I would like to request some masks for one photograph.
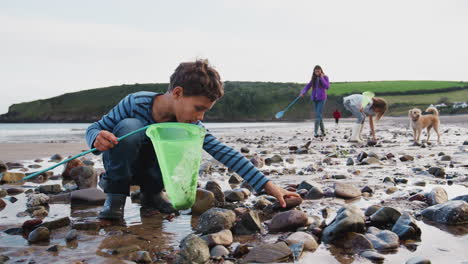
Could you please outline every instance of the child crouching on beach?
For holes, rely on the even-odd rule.
[[[121,219],[124,214],[125,202],[130,190],[130,185],[136,184],[141,186],[141,205],[142,215],[151,215],[152,210],[167,213],[175,213],[176,211],[168,200],[163,191],[164,186],[160,169],[152,143],[143,131],[130,136],[119,143],[116,138],[153,123],[170,122],[195,123],[200,126],[205,114],[224,94],[223,84],[217,71],[209,65],[206,60],[196,60],[198,61],[181,63],[170,77],[170,83],[166,93],[144,92],[138,92],[127,95],[112,109],[98,121],[94,123],[87,129],[86,138],[89,147],[98,149],[97,155],[103,151],[103,160],[105,172],[100,179],[99,185],[107,195],[104,206],[98,217],[102,219]],[[297,193],[287,191],[277,186],[262,174],[252,163],[236,150],[224,144],[208,132],[204,138],[203,149],[216,159],[241,176],[258,192],[264,189],[269,194],[277,198],[282,207],[286,206],[284,197],[300,197]]]
[[[364,125],[365,118],[369,116],[369,123],[371,131],[372,141],[376,142],[374,123],[373,117],[376,116],[376,121],[380,120],[384,114],[387,110],[387,102],[383,98],[375,97],[373,93],[369,92],[366,92],[362,94],[353,94],[343,98],[343,103],[345,108],[352,113],[352,115],[356,118],[356,122],[352,128],[352,133],[351,137],[349,141],[352,142],[362,143],[363,139],[361,135]]]

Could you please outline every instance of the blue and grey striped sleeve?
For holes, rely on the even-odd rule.
[[[256,192],[260,192],[265,184],[269,181],[254,165],[239,152],[230,147],[225,145],[219,141],[211,133],[207,133],[205,137],[203,147],[205,151],[206,151],[217,160],[222,163],[230,169],[238,174],[245,180],[254,188]]]
[[[106,130],[112,132],[114,127],[122,120],[126,118],[129,118],[132,112],[132,94],[129,94],[123,99],[112,109],[98,121],[89,126],[86,132],[86,140],[89,147],[93,148],[94,141],[101,130]],[[94,154],[99,154],[98,152]]]

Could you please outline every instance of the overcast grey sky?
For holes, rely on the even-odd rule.
[[[431,1],[393,0],[389,1],[369,0],[278,1],[274,0],[147,1],[87,0],[74,1],[60,0],[23,1],[13,0],[1,0],[0,5],[0,84],[1,90],[0,113],[5,113],[11,104],[56,96],[64,93],[112,85],[155,82],[168,82],[168,78],[179,62],[207,57],[220,72],[224,80],[251,81],[307,82],[314,66],[319,63],[332,81],[405,80],[468,80],[468,1],[460,0]]]

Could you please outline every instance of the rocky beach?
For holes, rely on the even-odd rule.
[[[281,208],[273,197],[253,191],[241,178],[204,153],[195,205],[177,215],[156,214],[150,217],[140,216],[139,189],[136,185],[126,203],[124,223],[112,223],[95,219],[106,196],[97,186],[98,177],[103,171],[101,156],[90,155],[57,168],[23,184],[11,184],[16,180],[30,173],[53,165],[67,157],[86,149],[84,142],[20,143],[1,143],[0,172],[4,172],[3,183],[0,187],[0,263],[253,263],[421,263],[468,263],[468,223],[468,116],[441,116],[441,144],[436,144],[434,132],[430,143],[413,144],[408,117],[385,117],[376,126],[378,144],[360,144],[348,142],[352,120],[345,120],[337,126],[330,120],[326,121],[327,137],[313,138],[312,122],[291,123],[280,125],[254,125],[212,129],[212,133],[225,143],[240,151],[274,182],[287,189],[299,193],[303,199],[288,199],[286,208]],[[363,134],[369,134],[367,124]]]

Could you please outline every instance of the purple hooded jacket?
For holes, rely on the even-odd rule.
[[[307,93],[309,89],[313,86],[311,97],[311,100],[316,101],[326,100],[327,98],[327,94],[326,90],[329,89],[330,85],[329,80],[327,76],[322,77],[316,78],[316,80],[315,84],[312,84],[312,80],[304,87],[300,94],[303,95]]]

